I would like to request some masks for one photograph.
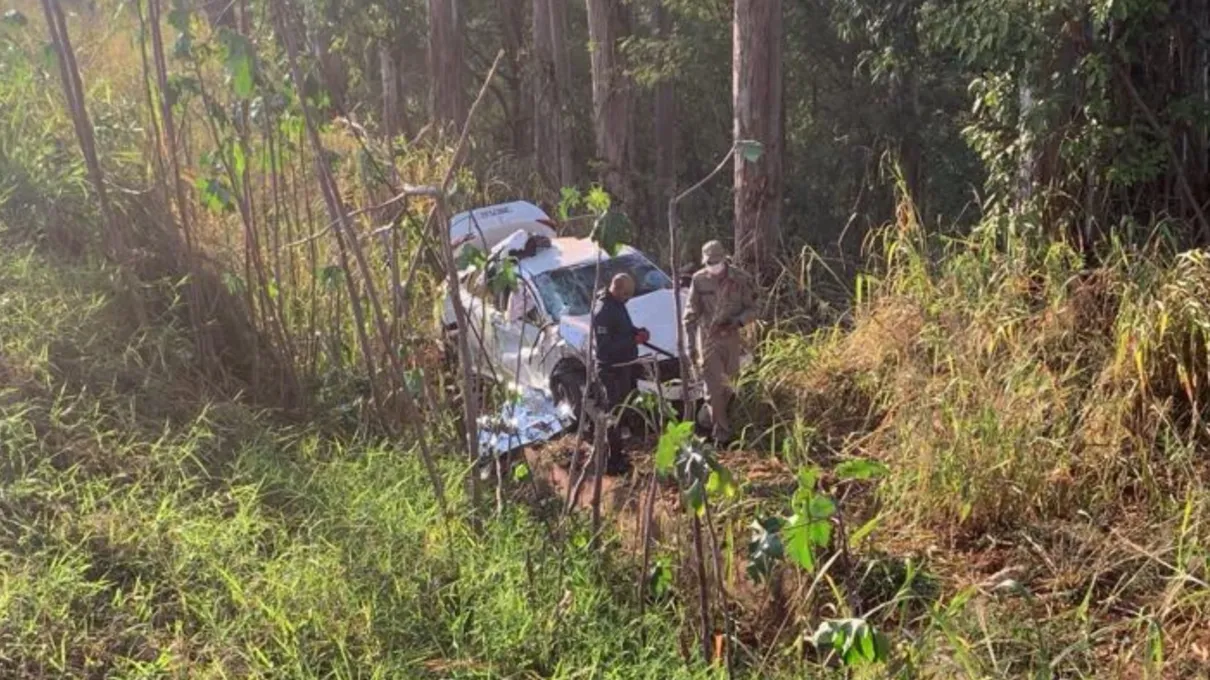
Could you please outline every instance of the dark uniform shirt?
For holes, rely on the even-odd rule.
[[[635,337],[637,332],[625,304],[606,291],[600,295],[594,308],[593,327],[596,359],[599,370],[636,360],[638,356],[638,348]]]

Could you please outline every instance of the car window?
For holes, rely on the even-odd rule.
[[[597,274],[597,265],[594,261],[583,264],[552,270],[534,277],[534,282],[548,315],[556,322],[564,316],[579,316],[589,314],[595,297],[593,289]],[[662,270],[638,253],[631,253],[601,261],[600,281],[603,288],[614,275],[624,272],[628,273],[636,280],[636,298],[664,288],[672,288],[672,281]]]

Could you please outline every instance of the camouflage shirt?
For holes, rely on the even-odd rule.
[[[703,269],[694,274],[689,290],[688,300],[684,316],[687,331],[692,339],[695,332],[703,339],[727,332],[716,328],[717,324],[729,322],[745,326],[754,320],[757,310],[756,288],[753,279],[746,273],[729,265],[723,275],[715,277]]]

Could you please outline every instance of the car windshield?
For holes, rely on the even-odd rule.
[[[586,263],[549,271],[534,277],[534,282],[548,314],[556,321],[565,316],[582,316],[590,313],[594,297],[593,290],[597,272],[596,262]],[[639,253],[630,253],[601,261],[600,280],[603,288],[618,273],[629,273],[636,282],[635,298],[666,288],[673,288],[672,280],[661,270]]]

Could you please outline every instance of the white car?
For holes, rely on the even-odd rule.
[[[556,403],[578,414],[590,364],[589,322],[598,289],[606,286],[615,273],[628,272],[636,282],[636,294],[627,304],[634,326],[649,329],[651,342],[639,348],[640,358],[647,357],[637,386],[641,392],[659,393],[669,401],[700,400],[702,392],[700,381],[682,381],[677,348],[677,318],[673,280],[659,267],[635,248],[624,247],[612,257],[589,239],[558,237],[553,222],[538,206],[521,201],[462,212],[451,219],[448,232],[457,252],[473,245],[488,254],[485,262],[459,272],[461,296],[471,331],[468,340],[475,373],[492,381],[540,390],[553,396]],[[442,319],[451,338],[459,331],[451,299],[447,296]],[[516,289],[490,283],[505,266],[516,274]],[[688,291],[682,289],[682,308]],[[516,264],[504,264],[511,256]]]

